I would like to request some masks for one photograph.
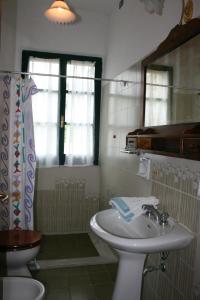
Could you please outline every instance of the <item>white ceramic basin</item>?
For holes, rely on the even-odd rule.
[[[2,277],[0,280],[0,299],[7,300],[40,300],[44,299],[44,295],[45,291],[43,284],[40,282],[31,278],[19,277]]]
[[[142,215],[134,219],[130,223],[126,223],[122,218],[116,209],[109,209],[97,213],[91,220],[90,224],[93,231],[100,237],[107,242],[113,247],[117,249],[134,253],[149,253],[165,251],[174,250],[180,249],[186,247],[191,242],[193,238],[193,234],[184,226],[171,218],[168,219],[168,225],[162,226],[144,215]]]

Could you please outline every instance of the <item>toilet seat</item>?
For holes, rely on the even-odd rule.
[[[0,231],[0,252],[13,251],[24,250],[33,248],[39,245],[40,245],[42,237],[41,233],[39,231],[29,230],[8,230],[4,231]]]

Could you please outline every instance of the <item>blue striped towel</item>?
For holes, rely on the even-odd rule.
[[[115,197],[110,200],[110,204],[119,211],[120,214],[126,222],[130,222],[134,216],[133,212],[131,212],[129,207],[124,201],[121,197]]]
[[[113,208],[117,209],[124,220],[125,221],[128,223],[134,218],[144,213],[144,211],[142,207],[145,204],[150,204],[156,206],[159,202],[159,201],[156,197],[152,196],[150,197],[115,197],[110,200],[109,203]]]

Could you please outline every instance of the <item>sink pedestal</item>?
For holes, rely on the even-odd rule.
[[[144,263],[146,256],[145,254],[138,254],[126,252],[121,250],[115,249],[119,256],[119,263],[117,277],[115,284],[112,300],[140,300],[142,282],[142,278]]]

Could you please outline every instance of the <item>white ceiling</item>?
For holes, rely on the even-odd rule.
[[[108,15],[111,14],[112,11],[114,7],[114,4],[120,0],[67,0],[68,5],[75,9],[81,9],[98,12],[104,13]]]

